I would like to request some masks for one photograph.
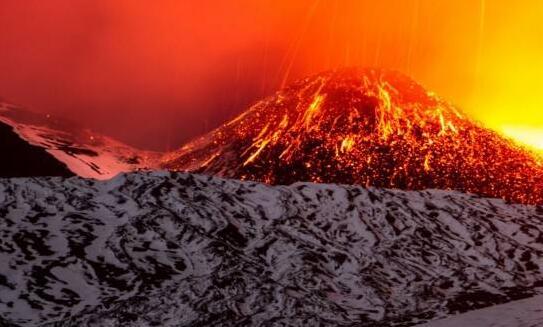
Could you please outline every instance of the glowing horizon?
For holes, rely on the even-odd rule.
[[[543,154],[543,129],[541,128],[533,127],[525,125],[507,125],[501,127],[498,131],[506,136],[511,138],[520,143],[527,146],[538,153]]]
[[[26,106],[49,113],[61,115],[135,145],[160,149],[173,149],[189,139],[206,132],[245,110],[248,106],[294,80],[336,68],[352,66],[389,68],[404,73],[491,128],[502,131],[521,142],[542,148],[537,138],[543,128],[543,85],[539,80],[543,73],[543,41],[543,1],[529,0],[513,2],[501,0],[405,0],[362,1],[358,0],[241,0],[237,1],[207,0],[196,2],[165,0],[158,3],[101,0],[77,2],[69,0],[3,0],[0,5],[0,29],[8,32],[0,34],[3,50],[0,54],[0,95]],[[527,133],[507,132],[507,126],[527,127]],[[117,122],[129,116],[120,129]]]

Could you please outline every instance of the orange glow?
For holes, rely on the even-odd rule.
[[[38,109],[49,110],[134,141],[163,145],[172,136],[175,144],[218,126],[243,110],[249,104],[298,78],[320,72],[347,66],[380,67],[404,72],[481,122],[518,140],[540,147],[540,143],[527,140],[524,132],[511,132],[509,126],[521,129],[528,128],[531,135],[539,134],[543,127],[543,60],[543,0],[510,1],[506,0],[257,0],[147,1],[117,0],[74,1],[70,0],[2,0],[0,4],[0,72],[0,95]],[[117,128],[122,117],[131,117],[123,122],[123,128]]]
[[[466,0],[454,1],[408,0],[399,1],[319,1],[314,13],[307,18],[310,22],[307,27],[299,29],[299,39],[293,46],[291,60],[304,66],[304,74],[347,66],[370,66],[396,69],[408,74],[431,90],[456,104],[472,117],[489,127],[527,145],[543,149],[541,142],[537,138],[543,131],[543,84],[540,79],[543,74],[543,41],[543,1],[533,0],[512,2],[503,0]],[[515,126],[516,131],[512,132],[511,125]],[[307,1],[307,6],[315,2]]]

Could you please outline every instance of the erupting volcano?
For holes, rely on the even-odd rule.
[[[377,69],[345,69],[316,75],[299,81],[256,104],[236,118],[207,135],[192,142],[165,158],[162,168],[190,171],[233,178],[260,181],[272,184],[288,184],[299,181],[326,183],[357,184],[368,186],[416,190],[430,188],[451,189],[528,204],[543,204],[543,166],[539,156],[468,118],[452,105],[433,94],[409,78],[397,72]]]

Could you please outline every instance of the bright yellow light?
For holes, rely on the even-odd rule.
[[[539,128],[526,126],[505,126],[500,129],[505,135],[510,137],[538,151],[543,151],[543,128]]]

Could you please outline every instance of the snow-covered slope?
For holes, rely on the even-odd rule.
[[[69,170],[67,166],[61,162],[41,147],[33,145],[22,138],[15,132],[11,126],[4,124],[0,122],[0,178],[40,176],[52,176],[69,177],[74,176],[73,172]]]
[[[67,121],[47,115],[32,112],[11,104],[0,101],[0,124],[4,124],[10,127],[25,141],[34,146],[44,149],[76,175],[89,178],[106,179],[113,177],[119,173],[155,167],[160,154],[155,152],[139,150],[110,138],[77,126]],[[9,160],[14,154],[4,154],[3,160]]]
[[[290,186],[273,186],[181,173],[130,173],[105,181],[68,178],[0,179],[0,316],[7,322],[27,326],[50,323],[56,326],[327,326],[408,326],[451,314],[535,295],[543,280],[543,209],[535,206],[507,205],[503,201],[444,191],[406,191],[301,183]]]
[[[509,303],[472,311],[449,318],[430,322],[417,327],[457,327],[461,326],[466,327],[536,327],[543,326],[543,296],[540,295],[527,299],[515,301]]]

